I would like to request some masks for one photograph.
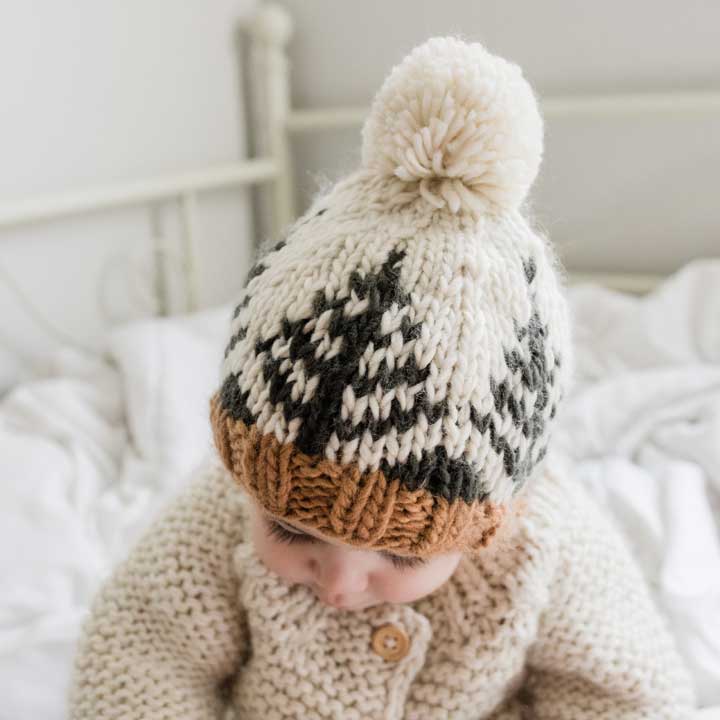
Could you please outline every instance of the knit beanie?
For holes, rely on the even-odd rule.
[[[572,374],[570,322],[562,285],[562,267],[549,242],[531,226],[521,208],[541,162],[543,126],[534,94],[518,66],[489,53],[481,44],[437,36],[420,45],[394,67],[378,92],[362,130],[361,166],[315,197],[310,207],[252,267],[232,318],[219,387],[210,402],[214,440],[223,462],[236,481],[272,516],[308,527],[327,538],[360,548],[424,557],[455,550],[475,554],[486,546],[543,463],[557,406],[566,393]]]

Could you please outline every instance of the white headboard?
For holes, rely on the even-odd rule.
[[[256,141],[257,157],[166,176],[139,178],[133,182],[97,187],[66,193],[32,197],[9,204],[0,203],[0,242],[4,229],[38,223],[48,223],[62,217],[98,213],[122,206],[147,206],[151,218],[167,200],[177,201],[181,207],[182,262],[186,300],[184,310],[197,308],[197,273],[196,250],[199,241],[195,207],[208,192],[230,187],[256,186],[262,190],[258,198],[260,235],[276,236],[298,214],[292,147],[300,138],[337,128],[360,128],[369,107],[319,107],[302,109],[291,107],[290,68],[287,49],[293,35],[293,21],[286,9],[271,3],[262,3],[243,26],[241,35],[249,65],[244,76],[248,79],[245,91],[250,99],[248,123]],[[553,96],[540,98],[545,118],[568,118],[582,116],[606,118],[624,114],[703,113],[720,114],[720,92],[687,91],[573,96]],[[581,268],[569,268],[570,282],[595,282],[628,292],[643,293],[655,286],[664,276],[652,273],[608,273],[586,272]],[[171,312],[162,268],[157,276],[154,289],[160,314]],[[39,321],[43,313],[23,294],[19,280],[13,290]],[[15,280],[3,278],[9,286]]]

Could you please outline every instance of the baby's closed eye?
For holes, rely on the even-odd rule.
[[[300,543],[304,544],[321,543],[324,541],[312,536],[287,527],[285,525],[273,520],[268,520],[267,523],[270,534],[277,540],[290,544]],[[412,556],[403,556],[395,555],[386,551],[378,551],[382,556],[390,561],[396,568],[404,569],[417,568],[427,563],[423,558]]]

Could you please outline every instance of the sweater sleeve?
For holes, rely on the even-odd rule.
[[[541,617],[537,641],[528,654],[528,677],[525,689],[531,699],[532,717],[541,720],[680,720],[692,716],[694,704],[692,683],[663,618],[655,606],[643,576],[616,528],[583,488],[570,486],[562,490],[565,502],[562,512],[567,521],[561,530],[557,570],[548,605]]]
[[[225,704],[221,685],[239,670],[247,643],[247,624],[238,602],[232,562],[233,550],[243,537],[243,517],[236,497],[238,493],[219,465],[210,464],[201,469],[190,484],[132,550],[128,558],[102,586],[94,600],[78,644],[70,692],[70,720],[99,720],[106,717],[127,720],[209,720],[221,717]]]

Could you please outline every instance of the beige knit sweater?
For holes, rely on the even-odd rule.
[[[692,714],[691,682],[639,573],[618,535],[567,471],[547,470],[527,488],[528,509],[512,530],[511,540],[477,560],[463,558],[452,577],[431,595],[406,605],[385,604],[355,613],[322,606],[307,587],[287,584],[264,566],[244,536],[248,507],[219,461],[211,459],[184,493],[146,535],[98,593],[79,644],[71,698],[71,720],[111,718],[154,720],[317,718],[384,720],[484,719],[501,720],[681,720]],[[405,649],[382,649],[379,628],[405,642]]]

